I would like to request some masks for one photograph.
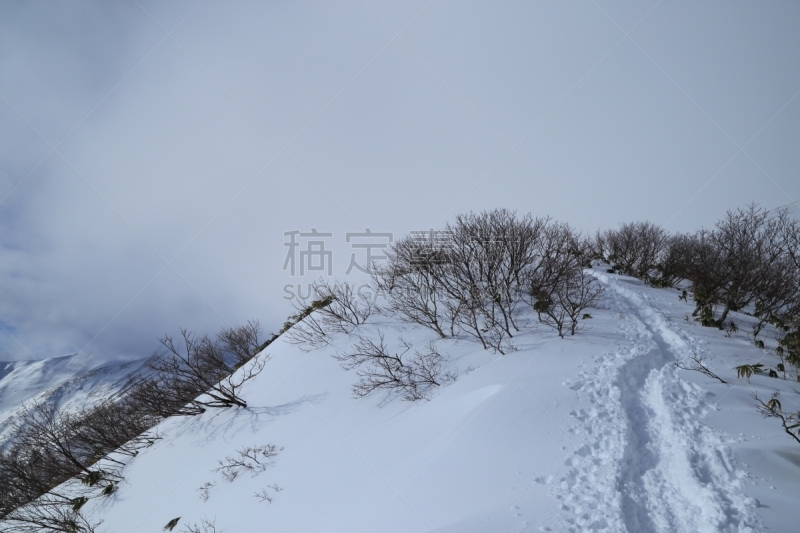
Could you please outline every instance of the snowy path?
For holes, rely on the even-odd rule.
[[[591,372],[584,372],[570,384],[587,407],[571,413],[577,423],[570,430],[583,436],[585,443],[568,462],[570,469],[559,486],[566,523],[561,526],[571,531],[627,531],[631,533],[680,532],[743,532],[760,530],[759,522],[754,510],[756,502],[744,495],[741,487],[747,475],[735,466],[731,449],[726,439],[703,424],[702,420],[710,405],[710,398],[702,389],[681,379],[671,363],[677,358],[698,349],[698,341],[675,326],[645,293],[611,276],[598,273],[597,277],[606,286],[612,310],[618,314],[624,339],[614,351],[599,358]]]

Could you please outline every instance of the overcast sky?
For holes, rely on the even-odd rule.
[[[356,267],[346,276],[352,255],[363,265],[366,240],[345,234],[366,231],[401,234],[440,226],[459,212],[501,207],[562,219],[585,231],[616,226],[621,221],[650,220],[678,232],[711,225],[728,209],[754,201],[771,209],[800,199],[800,2],[475,2],[430,0],[311,2],[144,1],[134,2],[2,2],[0,17],[0,360],[29,359],[81,352],[96,358],[149,355],[158,336],[183,326],[205,333],[255,317],[275,332],[290,310],[284,285],[306,284],[327,271],[299,271],[311,241],[324,241],[333,276],[350,281],[361,279]],[[297,237],[294,249],[284,232],[313,230],[331,237]],[[296,251],[294,276],[286,253]]]

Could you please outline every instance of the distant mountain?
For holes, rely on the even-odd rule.
[[[145,359],[101,363],[78,354],[31,361],[0,361],[0,441],[6,432],[16,411],[23,403],[35,399],[39,399],[54,403],[60,408],[68,408],[72,405],[83,405],[101,400],[113,394],[123,386],[127,376],[141,367]]]

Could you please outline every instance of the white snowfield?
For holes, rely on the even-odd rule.
[[[64,410],[104,400],[122,388],[128,375],[142,366],[144,359],[124,361],[98,362],[97,358],[89,358],[73,354],[49,359],[26,361],[0,362],[0,443],[7,437],[20,406],[25,402],[38,401],[51,402]]]
[[[199,417],[169,419],[158,428],[164,438],[132,460],[125,470],[126,480],[110,497],[93,500],[83,508],[102,523],[97,532],[159,532],[170,520],[180,517],[175,532],[206,520],[216,523],[216,532],[531,532],[538,531],[675,532],[800,531],[800,446],[784,433],[777,420],[761,419],[750,396],[754,390],[768,399],[773,390],[781,390],[784,408],[800,405],[797,382],[754,374],[750,384],[736,379],[732,366],[761,361],[769,368],[776,364],[767,333],[767,350],[756,349],[746,338],[748,316],[735,315],[741,331],[732,337],[683,318],[692,312],[692,304],[679,301],[676,290],[648,288],[637,280],[600,271],[594,273],[606,287],[604,310],[591,309],[583,332],[563,340],[541,324],[514,338],[519,350],[505,355],[489,353],[467,338],[440,340],[429,330],[376,315],[357,333],[375,336],[380,329],[391,343],[401,336],[420,348],[431,341],[450,356],[449,367],[460,369],[459,380],[433,391],[429,400],[412,403],[380,393],[354,400],[350,389],[356,373],[343,371],[330,355],[355,343],[354,336],[340,336],[334,346],[306,354],[281,338],[267,348],[269,366],[242,391],[249,408],[211,411]],[[282,449],[260,469],[227,482],[215,468],[240,448],[271,443]],[[693,351],[706,355],[709,366],[730,384],[725,385],[700,374],[676,369],[673,362]],[[255,493],[267,494],[272,501],[262,501]]]

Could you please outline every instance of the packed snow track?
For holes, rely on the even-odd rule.
[[[570,469],[560,484],[558,496],[563,502],[564,529],[571,531],[626,531],[630,533],[683,532],[747,532],[760,530],[755,501],[743,493],[746,472],[736,468],[729,442],[701,422],[710,406],[710,396],[697,386],[681,379],[672,362],[699,348],[698,341],[679,329],[640,291],[614,276],[596,272],[597,277],[607,288],[607,301],[619,318],[619,326],[624,339],[614,351],[601,356],[592,372],[584,372],[570,385],[591,407],[573,411],[574,424],[571,430],[584,436],[585,443],[568,462]]]

